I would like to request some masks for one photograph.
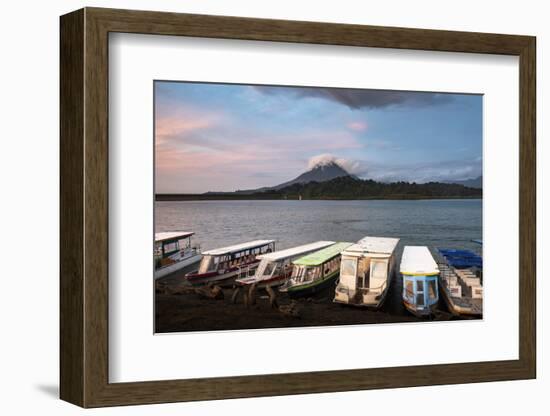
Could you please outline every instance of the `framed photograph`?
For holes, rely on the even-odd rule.
[[[61,16],[61,306],[61,399],[85,407],[92,407],[525,379],[536,377],[535,37],[91,8]]]

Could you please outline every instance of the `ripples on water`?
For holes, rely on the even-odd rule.
[[[444,247],[467,248],[479,251],[479,246],[469,240],[482,238],[482,200],[398,200],[342,201],[263,201],[252,200],[248,201],[199,201],[155,202],[155,231],[186,230],[195,232],[195,241],[205,250],[257,239],[273,239],[277,241],[277,250],[318,240],[346,241],[354,242],[367,235],[376,236],[397,237],[401,239],[400,245],[425,245],[433,247]]]

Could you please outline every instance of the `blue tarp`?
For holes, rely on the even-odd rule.
[[[450,249],[445,249],[439,248],[438,250],[445,258],[449,265],[459,269],[466,268],[475,267],[482,268],[482,258],[475,253],[468,250]]]

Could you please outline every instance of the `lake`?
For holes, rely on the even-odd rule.
[[[202,251],[257,239],[273,239],[277,241],[276,248],[280,249],[320,240],[344,241],[355,242],[366,235],[401,238],[400,245],[424,245],[436,247],[466,248],[479,251],[479,246],[469,240],[482,238],[482,199],[466,199],[440,200],[377,200],[343,201],[308,200],[297,201],[277,200],[266,201],[250,200],[228,201],[165,201],[155,203],[155,231],[187,230],[195,232],[194,242],[200,244]]]

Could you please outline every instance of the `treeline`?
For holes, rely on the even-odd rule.
[[[324,182],[310,182],[306,184],[294,184],[278,190],[269,190],[250,194],[230,193],[183,194],[156,194],[156,201],[197,200],[210,200],[279,199],[336,199],[348,200],[359,199],[433,199],[456,198],[482,198],[482,189],[466,187],[462,185],[436,182],[430,182],[421,184],[405,182],[384,183],[371,180],[363,180],[350,177],[340,177]]]
[[[278,191],[283,197],[292,198],[302,196],[303,199],[407,199],[430,198],[482,198],[482,189],[471,188],[456,184],[449,184],[437,182],[430,182],[421,184],[405,182],[384,183],[371,180],[363,180],[351,177],[340,177],[326,182],[312,182],[305,184],[295,184]]]

